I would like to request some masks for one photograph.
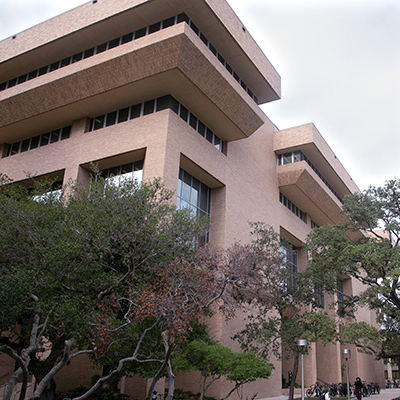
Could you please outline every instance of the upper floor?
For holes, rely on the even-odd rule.
[[[344,222],[346,218],[342,212],[342,206],[343,196],[360,191],[354,182],[322,136],[312,123],[297,127],[275,132],[274,137],[274,150],[277,156],[277,173],[279,189],[281,194],[281,201],[286,205],[290,204],[292,211],[298,214],[299,218],[303,219],[306,215],[310,218],[312,226]]]
[[[280,77],[225,0],[161,0],[121,1],[92,1],[0,42],[0,142],[15,142],[24,139],[33,126],[40,132],[50,130],[54,126],[67,126],[83,117],[92,117],[167,94],[171,94],[214,130],[222,132],[221,139],[227,141],[248,137],[262,125],[266,117],[257,105],[280,98]]]

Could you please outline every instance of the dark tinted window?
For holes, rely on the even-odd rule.
[[[124,35],[121,40],[121,44],[124,44],[133,40],[133,33],[129,33],[129,34]]]
[[[144,28],[137,30],[135,33],[135,39],[141,38],[142,37],[146,35],[146,28]]]
[[[154,24],[149,26],[149,34],[153,33],[160,30],[161,26],[160,22]]]
[[[119,110],[118,115],[118,123],[123,122],[128,120],[129,114],[129,107]]]
[[[164,29],[173,25],[174,25],[175,21],[175,17],[170,17],[172,18],[167,19],[162,22],[162,25]]]
[[[130,107],[132,108],[131,109],[130,119],[131,117],[131,119],[140,117],[141,113],[141,104]]]
[[[106,126],[114,125],[116,122],[117,112],[115,111],[108,114],[107,115],[106,122]]]
[[[119,46],[120,42],[120,38],[116,38],[116,39],[111,40],[109,43],[108,49],[111,49],[116,47]]]
[[[143,114],[146,115],[150,114],[154,112],[155,101],[153,100],[151,100],[144,103],[144,109]]]

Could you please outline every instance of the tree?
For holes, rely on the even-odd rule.
[[[198,321],[214,312],[221,312],[228,318],[250,303],[273,301],[263,283],[269,274],[274,274],[278,265],[271,253],[261,253],[254,247],[237,243],[227,250],[196,246],[195,238],[204,234],[208,222],[193,218],[188,211],[176,209],[171,202],[172,192],[166,189],[159,180],[141,184],[127,180],[116,184],[95,176],[89,185],[76,184],[65,189],[64,196],[53,192],[51,182],[32,192],[6,182],[0,187],[0,245],[2,249],[0,264],[0,296],[4,307],[0,316],[1,342],[0,351],[15,359],[19,367],[10,380],[5,398],[9,399],[18,378],[32,372],[38,383],[33,398],[50,399],[54,396],[53,378],[73,357],[86,352],[97,365],[107,364],[112,367],[109,375],[98,380],[80,399],[87,398],[106,381],[131,371],[154,377],[148,393],[149,398],[157,380],[166,372],[170,381],[169,400],[173,396],[174,380],[171,358]],[[36,358],[39,347],[46,347],[50,353],[43,361]]]
[[[235,335],[235,339],[239,340],[243,350],[254,352],[258,357],[268,360],[272,354],[279,359],[284,354],[293,356],[293,376],[290,388],[289,399],[293,399],[294,393],[294,386],[298,370],[299,350],[296,345],[296,339],[306,339],[310,342],[321,341],[325,344],[337,340],[338,334],[335,320],[332,320],[320,306],[318,294],[321,288],[321,281],[307,271],[299,272],[293,272],[291,263],[292,253],[285,241],[271,229],[261,224],[253,224],[254,234],[253,246],[263,253],[272,247],[281,254],[280,267],[275,274],[270,274],[265,283],[270,289],[274,302],[261,304],[260,308],[248,316],[246,325],[244,330]]]
[[[180,367],[187,371],[191,370],[200,371],[200,400],[204,398],[206,392],[214,382],[224,376],[230,381],[234,383],[234,387],[223,397],[223,400],[227,399],[234,391],[238,391],[240,387],[247,383],[252,382],[260,378],[264,379],[269,377],[273,367],[269,364],[253,355],[253,353],[235,353],[231,350],[211,340],[194,340],[187,345],[183,356],[176,362],[180,363]]]
[[[0,300],[3,305],[0,317],[1,341],[0,351],[14,358],[20,367],[13,375],[9,383],[6,398],[10,396],[18,377],[32,371],[38,383],[34,396],[45,398],[45,394],[54,395],[53,377],[71,358],[83,352],[90,353],[98,357],[100,349],[95,347],[96,342],[88,343],[88,337],[95,337],[98,328],[116,306],[122,312],[124,307],[115,303],[128,292],[131,299],[140,292],[136,288],[150,284],[156,275],[153,270],[169,264],[175,259],[188,260],[193,256],[193,238],[204,233],[206,224],[190,217],[187,212],[177,211],[170,201],[172,193],[164,188],[160,181],[140,185],[136,182],[126,181],[118,187],[100,179],[89,186],[76,185],[70,189],[71,196],[65,199],[49,190],[48,183],[32,192],[12,184],[3,176],[0,197],[0,245],[2,249],[0,264]],[[48,357],[41,361],[35,356],[39,347],[46,347],[50,352]],[[115,320],[108,320],[108,324],[116,324]]]
[[[173,397],[174,383],[174,374],[172,369],[171,358],[176,349],[186,337],[191,328],[191,324],[199,323],[201,318],[212,315],[213,312],[219,312],[228,318],[233,317],[238,309],[245,309],[247,304],[272,301],[268,291],[264,286],[265,279],[268,274],[275,273],[276,262],[269,253],[267,258],[251,245],[243,245],[236,243],[226,250],[213,248],[212,246],[203,246],[198,249],[192,262],[179,260],[156,270],[157,279],[156,284],[150,284],[134,299],[135,305],[125,316],[132,315],[131,320],[143,325],[156,321],[153,325],[144,332],[145,334],[157,327],[163,330],[161,334],[164,346],[164,354],[157,359],[148,355],[139,359],[137,355],[142,343],[144,336],[132,343],[137,343],[132,356],[127,358],[119,359],[118,366],[112,373],[119,373],[122,369],[123,363],[128,362],[157,363],[161,365],[156,373],[148,391],[149,398],[156,382],[166,369],[169,379],[169,388],[168,399]],[[89,392],[79,398],[79,400],[88,397],[96,388],[96,384]],[[103,378],[98,381],[99,385],[107,378]],[[123,354],[128,351],[124,347]],[[102,328],[103,332],[107,329]]]
[[[234,382],[235,386],[231,390],[222,400],[226,400],[234,391],[238,392],[240,398],[239,390],[244,384],[252,382],[258,379],[265,379],[269,377],[273,369],[272,365],[257,357],[252,352],[242,352],[235,354],[232,365],[231,370],[227,376],[228,381]],[[255,394],[251,397],[254,399],[257,394]]]
[[[336,291],[340,283],[341,277],[353,277],[364,285],[364,292],[356,296],[346,296],[345,306],[367,306],[376,311],[381,328],[379,346],[376,340],[371,340],[371,327],[366,331],[368,335],[358,335],[354,332],[360,332],[360,324],[356,325],[347,329],[347,336],[353,340],[359,346],[367,347],[374,352],[378,357],[400,359],[400,341],[399,337],[400,309],[400,293],[399,289],[400,265],[400,179],[388,180],[382,187],[371,187],[362,193],[356,193],[345,198],[343,210],[348,219],[347,224],[324,226],[313,231],[308,240],[307,248],[312,256],[310,263],[313,270],[331,291]],[[374,332],[376,339],[378,335],[376,328]]]

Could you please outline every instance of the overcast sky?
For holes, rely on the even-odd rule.
[[[360,189],[364,191],[369,185],[382,186],[386,180],[400,177],[400,0],[227,0],[233,9],[279,73],[282,79],[282,99],[261,107],[271,120],[281,129],[313,122]],[[86,2],[85,0],[0,0],[0,40]]]

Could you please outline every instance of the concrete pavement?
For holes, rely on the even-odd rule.
[[[381,391],[379,395],[375,395],[375,394],[365,398],[363,396],[363,400],[393,400],[399,398],[400,398],[400,388],[395,388],[397,389],[381,389]],[[272,397],[264,399],[262,400],[288,400],[288,396],[283,395],[276,397]],[[301,397],[296,390],[295,396],[295,400],[300,399],[301,399]],[[354,396],[350,399],[353,400],[357,400]],[[312,398],[310,399],[316,399],[314,398],[316,397]],[[307,396],[305,399],[307,400]],[[332,398],[332,400],[336,399]]]
[[[395,388],[393,389],[381,389],[381,391],[379,395],[371,395],[369,399],[374,400],[392,400],[398,398],[400,398],[400,388]]]

